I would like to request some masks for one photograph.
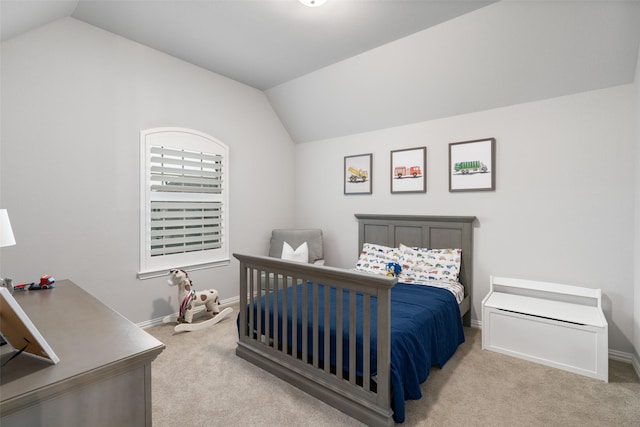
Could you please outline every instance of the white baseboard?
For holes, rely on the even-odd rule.
[[[638,377],[639,379],[640,377],[640,361],[634,354],[632,357],[632,365]]]
[[[167,315],[160,317],[139,323],[137,323],[137,326],[143,329],[146,329],[155,326],[163,324],[163,319]],[[239,303],[239,296],[223,300],[220,300],[220,304],[221,310],[229,306],[235,305]],[[198,315],[201,311],[205,311],[203,305],[202,307],[198,307],[194,313],[194,315]],[[177,315],[177,312],[173,313],[169,313],[168,315]]]
[[[633,354],[610,349],[608,353],[610,359],[627,363],[632,364],[632,355]]]

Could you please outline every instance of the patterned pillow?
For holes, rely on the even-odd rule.
[[[363,272],[381,275],[387,275],[387,264],[390,262],[396,262],[400,263],[400,254],[397,248],[393,248],[381,245],[372,244],[364,242],[363,247],[356,265],[355,270]]]
[[[461,255],[462,249],[438,249],[412,248],[401,244],[399,249],[400,255],[400,262],[402,269],[399,277],[399,281],[407,283],[423,283],[431,280],[451,282],[458,282],[460,269]]]

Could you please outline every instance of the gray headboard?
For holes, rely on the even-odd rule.
[[[364,243],[370,243],[396,247],[401,243],[407,246],[430,248],[458,248],[462,249],[460,281],[465,287],[465,295],[470,295],[472,287],[473,275],[473,231],[472,224],[476,216],[435,216],[399,215],[354,214],[359,223],[359,235],[358,251],[361,251]]]

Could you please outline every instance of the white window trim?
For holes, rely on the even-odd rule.
[[[172,127],[161,127],[141,131],[140,138],[140,147],[141,151],[140,164],[140,260],[137,278],[144,279],[166,275],[168,270],[172,268],[181,268],[189,271],[226,265],[230,265],[229,246],[229,191],[229,167],[228,148],[225,144],[209,135],[191,129]],[[151,157],[150,153],[152,147],[164,146],[192,151],[222,155],[223,165],[222,192],[215,196],[215,200],[222,203],[222,244],[220,248],[201,251],[151,257],[151,239],[150,235],[151,217],[151,201],[159,199],[168,201],[185,199],[185,194],[161,193],[161,196],[151,191],[151,182],[150,173]],[[190,194],[187,198],[194,199],[207,198],[199,194]]]

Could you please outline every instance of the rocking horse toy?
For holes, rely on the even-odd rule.
[[[180,308],[178,314],[167,316],[163,319],[163,323],[178,322],[174,329],[176,332],[200,330],[218,323],[233,311],[232,307],[228,307],[220,311],[219,305],[220,305],[218,293],[215,289],[210,289],[203,291],[194,291],[192,283],[185,270],[179,269],[171,269],[169,273],[170,277],[168,281],[169,286],[178,286],[178,295],[180,303]],[[192,323],[194,314],[199,306],[204,306],[212,318],[198,323]]]

